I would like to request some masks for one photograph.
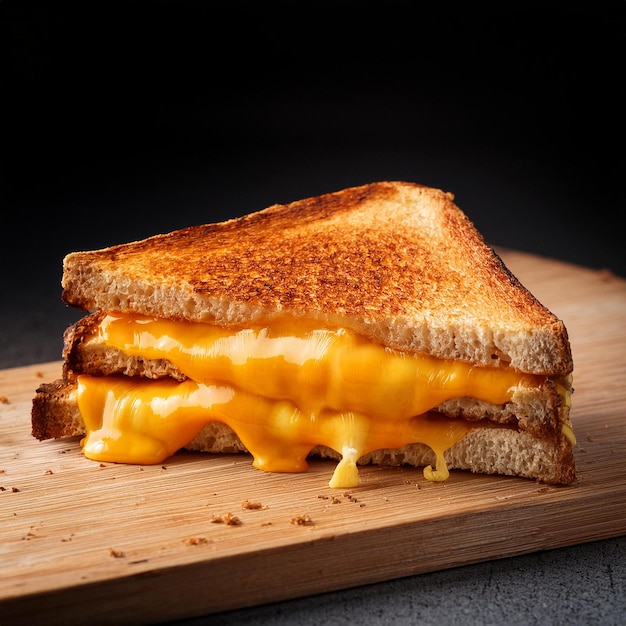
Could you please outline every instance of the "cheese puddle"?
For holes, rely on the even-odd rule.
[[[513,387],[532,377],[510,370],[474,367],[467,364],[391,351],[345,329],[319,329],[295,320],[284,320],[269,328],[226,329],[200,323],[179,322],[127,315],[108,315],[100,327],[101,340],[131,356],[169,360],[188,376],[187,380],[133,378],[125,376],[79,377],[78,404],[88,432],[83,442],[84,455],[94,460],[142,464],[159,463],[190,442],[208,422],[217,421],[229,425],[252,455],[254,467],[272,472],[298,472],[307,470],[306,458],[314,446],[325,445],[342,455],[329,486],[346,489],[358,485],[357,460],[366,453],[383,448],[398,449],[410,443],[424,443],[436,453],[436,469],[425,468],[426,478],[443,481],[448,475],[443,453],[473,428],[472,423],[428,412],[447,399],[468,396],[498,404],[509,401]]]

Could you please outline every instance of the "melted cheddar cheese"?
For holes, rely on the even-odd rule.
[[[220,421],[231,427],[254,458],[254,467],[273,472],[305,472],[307,457],[313,447],[323,444],[342,455],[329,486],[346,489],[358,485],[357,459],[368,452],[420,442],[429,446],[436,455],[436,468],[425,468],[426,478],[443,481],[449,475],[442,455],[474,426],[469,422],[428,413],[446,399],[468,396],[498,404],[509,401],[514,387],[533,377],[502,368],[482,368],[459,362],[392,351],[346,329],[321,329],[297,320],[284,320],[266,328],[226,329],[206,324],[162,320],[133,315],[107,315],[99,329],[101,340],[129,355],[149,359],[167,359],[189,378],[183,382],[116,376],[96,377],[80,375],[77,400],[87,431],[83,444],[84,455],[94,460],[144,464],[159,463],[190,442],[209,421]]]

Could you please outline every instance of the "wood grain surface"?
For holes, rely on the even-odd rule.
[[[315,460],[306,474],[289,475],[265,473],[252,468],[249,456],[179,453],[159,466],[130,466],[93,462],[82,457],[78,438],[38,443],[30,434],[30,403],[37,385],[61,374],[58,362],[0,371],[0,625],[45,623],[140,624],[189,617],[281,600],[457,566],[626,534],[626,282],[613,275],[502,249],[502,258],[522,282],[567,323],[575,364],[572,418],[578,440],[576,457],[579,479],[572,487],[551,487],[523,479],[477,475],[456,471],[445,484],[425,481],[419,468],[361,468],[362,486],[345,492],[326,487],[335,463]]]

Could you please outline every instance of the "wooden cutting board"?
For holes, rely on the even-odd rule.
[[[270,474],[253,469],[248,455],[211,455],[179,453],[160,466],[128,466],[93,462],[82,457],[78,439],[38,442],[30,436],[30,402],[38,383],[58,377],[61,363],[50,363],[0,371],[0,579],[0,624],[89,622],[93,624],[135,624],[183,618],[350,587],[403,576],[626,534],[626,281],[608,274],[516,252],[500,251],[509,268],[568,326],[575,362],[575,388],[572,417],[578,439],[576,453],[579,481],[572,487],[550,487],[529,480],[454,472],[446,483],[429,483],[418,468],[361,468],[362,486],[346,492],[326,487],[335,463],[313,461],[307,474],[290,475]]]

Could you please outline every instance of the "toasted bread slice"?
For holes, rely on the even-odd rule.
[[[447,192],[404,182],[380,182],[281,205],[223,223],[196,226],[134,242],[95,251],[70,253],[64,260],[63,297],[66,303],[83,309],[142,313],[152,316],[229,325],[251,324],[280,315],[302,316],[353,329],[390,348],[490,366],[508,365],[526,373],[565,376],[573,367],[567,332],[562,322],[535,299],[507,269]]]

